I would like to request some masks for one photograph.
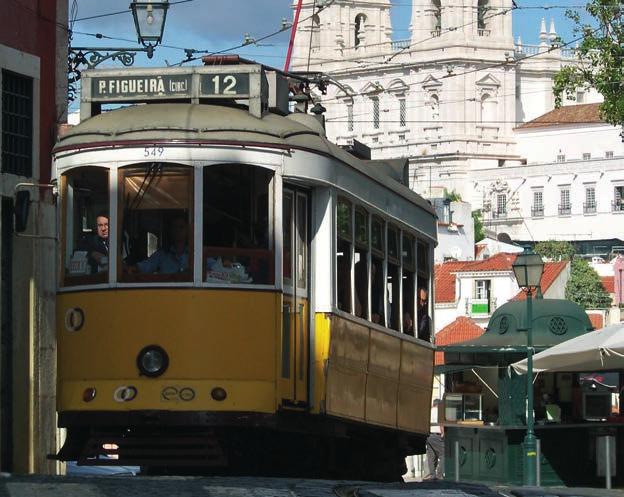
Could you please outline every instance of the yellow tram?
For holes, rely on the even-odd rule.
[[[418,289],[431,290],[433,250],[436,240],[435,216],[430,204],[402,184],[401,172],[388,163],[363,160],[329,142],[316,116],[289,112],[288,76],[250,62],[232,65],[86,72],[82,79],[81,122],[59,139],[54,151],[54,170],[60,196],[60,286],[58,294],[58,426],[68,429],[66,441],[56,458],[87,464],[137,464],[147,468],[214,468],[224,471],[279,473],[393,479],[401,476],[405,454],[422,453],[429,426],[434,350],[427,336],[416,337]],[[107,104],[140,104],[104,111]]]

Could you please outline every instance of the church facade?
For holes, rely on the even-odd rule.
[[[543,181],[528,178],[527,159],[527,140],[518,140],[518,128],[554,109],[553,78],[563,65],[575,63],[574,47],[562,46],[552,21],[547,29],[545,20],[538,26],[540,45],[523,45],[520,39],[514,42],[512,28],[512,0],[413,0],[409,39],[396,41],[393,36],[389,0],[304,0],[294,50],[292,71],[325,72],[335,84],[329,85],[327,95],[317,97],[326,108],[327,133],[330,138],[343,146],[356,139],[369,146],[375,159],[407,157],[410,164],[409,187],[430,198],[439,197],[444,189],[456,192],[475,209],[482,209],[486,226],[509,233],[517,240],[531,240],[531,205],[521,205],[529,195],[520,192],[518,185]],[[565,104],[596,102],[601,98],[593,92],[579,91],[576,99]],[[546,165],[556,158],[544,157],[535,161]],[[595,232],[595,237],[604,238],[610,234]],[[566,239],[548,231],[545,236]]]

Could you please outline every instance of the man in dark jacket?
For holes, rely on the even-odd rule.
[[[88,237],[86,243],[86,250],[88,253],[88,259],[92,274],[104,269],[108,265],[109,249],[109,219],[107,214],[101,213],[96,218],[96,233]]]
[[[427,290],[424,288],[420,288],[418,292],[418,318],[417,337],[426,341],[431,341],[431,320],[428,314],[428,308],[427,304],[428,298]]]

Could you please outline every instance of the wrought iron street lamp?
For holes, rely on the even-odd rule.
[[[529,248],[525,248],[524,252],[517,257],[512,267],[518,284],[526,293],[527,311],[526,315],[527,347],[527,428],[524,440],[524,484],[531,487],[536,485],[537,444],[534,431],[533,392],[533,359],[532,312],[533,290],[539,288],[544,267],[541,257]]]
[[[69,66],[69,83],[74,83],[80,79],[80,67],[85,66],[90,70],[106,60],[117,60],[125,66],[130,66],[134,64],[135,55],[140,52],[146,53],[148,58],[153,58],[154,49],[162,40],[169,4],[169,0],[144,0],[140,1],[134,0],[130,5],[139,42],[144,47],[136,48],[98,47],[80,47],[70,46],[68,58]]]

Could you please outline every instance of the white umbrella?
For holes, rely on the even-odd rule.
[[[624,370],[624,322],[592,332],[587,333],[549,348],[533,356],[533,372],[587,372],[613,370]],[[527,360],[525,359],[511,365],[520,374],[527,374]]]

